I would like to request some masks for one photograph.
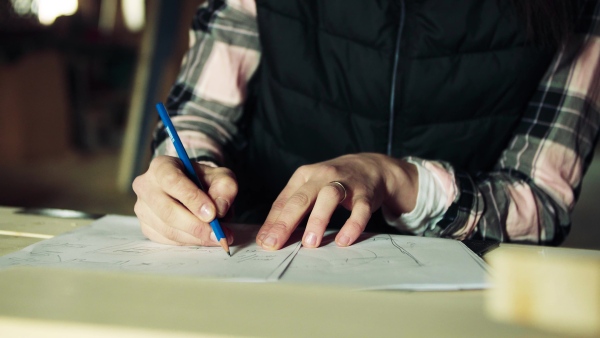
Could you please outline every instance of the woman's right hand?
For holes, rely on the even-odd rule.
[[[209,223],[216,217],[220,218],[226,215],[236,196],[238,188],[236,178],[232,171],[226,168],[206,166],[198,163],[193,163],[197,174],[206,189],[206,193],[198,187],[186,176],[182,162],[176,158],[168,156],[160,156],[153,159],[147,172],[137,177],[132,184],[133,189],[137,196],[137,200],[134,210],[141,224],[141,229],[145,236],[153,241],[165,244],[215,246],[219,245]],[[233,241],[233,234],[229,229],[222,227],[230,245]]]

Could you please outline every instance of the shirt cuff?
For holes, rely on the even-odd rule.
[[[223,156],[218,146],[217,146],[205,135],[199,132],[192,132],[186,131],[186,137],[182,139],[182,143],[191,161],[214,167],[218,167],[223,166]],[[178,157],[177,153],[173,144],[169,138],[165,138],[160,142],[154,141],[153,158],[163,155]]]
[[[457,192],[452,188],[454,184],[449,184],[446,181],[454,182],[453,175],[444,170],[441,166],[437,165],[433,162],[425,161],[409,157],[404,160],[417,166],[419,187],[417,197],[416,206],[411,212],[403,214],[399,216],[393,215],[384,207],[382,209],[383,215],[385,220],[388,224],[397,228],[401,231],[411,233],[417,235],[422,235],[428,227],[433,226],[442,218],[449,205],[448,201],[452,202],[454,198],[448,195],[453,195]]]

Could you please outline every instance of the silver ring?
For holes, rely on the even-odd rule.
[[[345,186],[339,181],[332,181],[328,183],[330,184],[339,186],[342,190],[344,194],[343,198],[342,199],[339,203],[341,204],[346,198],[347,196],[347,192]]]

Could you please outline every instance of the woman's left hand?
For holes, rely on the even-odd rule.
[[[302,241],[304,247],[318,247],[332,215],[338,204],[351,211],[350,216],[338,233],[335,240],[338,246],[347,246],[352,244],[364,230],[373,212],[384,204],[392,214],[399,215],[411,211],[415,207],[418,188],[418,172],[413,164],[381,154],[371,153],[361,153],[359,154],[345,155],[325,162],[303,166],[297,169],[273,204],[265,222],[259,231],[256,240],[259,245],[268,250],[277,250],[282,247],[305,216],[310,213]]]

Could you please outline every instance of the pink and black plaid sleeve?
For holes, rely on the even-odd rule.
[[[558,53],[530,102],[508,148],[504,151],[493,172],[472,176],[457,171],[452,178],[459,188],[453,202],[441,220],[431,227],[428,235],[460,238],[491,238],[503,241],[558,245],[564,240],[571,226],[570,216],[580,191],[583,176],[591,161],[598,135],[600,120],[600,4],[596,1],[587,1],[580,20],[576,36]]]
[[[190,48],[183,60],[180,73],[167,99],[166,106],[183,143],[191,159],[197,161],[206,161],[218,164],[224,164],[224,154],[230,147],[234,149],[244,147],[245,141],[239,127],[242,116],[247,84],[257,68],[260,57],[260,47],[256,22],[255,4],[253,0],[211,0],[202,5],[194,16],[190,33]],[[163,126],[160,122],[155,131],[153,141],[153,154],[177,156],[171,142],[164,142],[169,138]]]

